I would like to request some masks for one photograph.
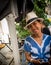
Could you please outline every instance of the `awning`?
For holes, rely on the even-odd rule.
[[[14,1],[13,4],[14,5],[16,1],[18,11],[18,15],[19,15],[18,19],[21,20],[25,15],[27,13],[33,10],[34,5],[33,4],[33,0],[12,0]],[[0,20],[1,20],[11,12],[11,0],[0,0]],[[16,8],[15,7],[15,9],[16,9]],[[16,20],[17,20],[17,19],[16,18]]]
[[[10,0],[0,0],[0,20],[1,20],[11,12],[10,5]]]

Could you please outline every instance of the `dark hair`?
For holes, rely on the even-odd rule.
[[[42,31],[44,34],[50,35],[50,33],[49,28],[45,27],[44,27]]]

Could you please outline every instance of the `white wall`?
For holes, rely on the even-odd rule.
[[[1,21],[2,29],[4,34],[9,34],[9,30],[8,25],[6,18],[5,18]]]
[[[9,31],[8,24],[6,18],[4,18],[4,19],[0,21],[0,34],[3,34],[1,36],[3,44],[4,43],[9,43]]]

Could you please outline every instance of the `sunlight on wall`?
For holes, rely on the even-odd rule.
[[[2,42],[5,43],[9,43],[9,31],[8,24],[6,18],[4,18],[4,19],[0,21],[1,23],[1,27],[0,28],[2,28],[2,36],[1,34]]]
[[[8,25],[6,18],[5,18],[1,21],[2,29],[4,34],[9,34],[9,30]]]

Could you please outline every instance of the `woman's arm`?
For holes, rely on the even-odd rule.
[[[40,64],[40,61],[38,60],[34,60],[36,59],[31,58],[31,54],[27,52],[25,52],[26,59],[30,62],[34,63],[35,64]]]

